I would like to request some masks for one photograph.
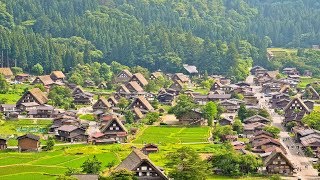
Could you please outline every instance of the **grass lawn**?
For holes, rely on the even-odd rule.
[[[141,143],[139,144],[148,143],[156,143],[160,144],[165,143],[182,143],[203,142],[207,142],[207,140],[209,136],[209,127],[158,127],[152,126],[145,129],[141,136],[139,136],[135,141],[134,139],[133,143]]]
[[[93,114],[83,114],[78,117],[83,120],[94,121],[95,119],[95,115]]]
[[[47,120],[43,119],[39,120],[34,120],[22,119],[20,120],[16,120],[0,121],[0,137],[4,137],[8,138],[8,144],[9,146],[13,146],[17,145],[16,137],[27,133],[31,133],[35,134],[40,135],[47,133],[48,127],[52,124],[52,120]],[[41,142],[44,143],[44,142],[45,141]]]
[[[164,109],[166,113],[167,112],[170,110],[171,106],[167,105],[160,104],[159,107],[159,109]]]
[[[299,88],[305,88],[307,84],[309,84],[315,82],[320,81],[320,79],[318,78],[303,77],[300,78],[300,83],[298,85]]]
[[[0,94],[0,100],[5,100],[5,104],[14,104],[20,99],[23,94],[25,89],[30,87],[30,85],[28,84],[18,84],[14,85],[10,85],[10,87],[9,91],[5,94]]]
[[[107,94],[111,94],[115,92],[115,90],[102,89],[94,88],[85,88],[83,89],[87,92],[94,93],[102,93],[100,92]]]
[[[203,95],[207,95],[209,93],[210,89],[206,89],[202,88],[198,87],[200,88],[195,88],[194,91],[195,92],[199,93]]]

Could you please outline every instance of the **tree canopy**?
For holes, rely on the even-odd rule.
[[[315,130],[320,130],[320,113],[316,111],[311,112],[309,115],[308,115],[303,118],[302,121],[305,124],[312,128],[317,129]]]
[[[213,168],[217,168],[217,169],[221,170],[224,175],[237,176],[241,176],[249,174],[256,173],[257,169],[262,166],[262,162],[259,158],[254,155],[243,155],[231,150],[232,151],[225,152],[221,152],[213,155],[211,159],[211,161]]]
[[[62,0],[58,1],[20,0],[2,0],[0,4],[0,51],[4,56],[4,66],[11,66],[16,65],[31,73],[32,67],[38,63],[43,67],[44,74],[54,70],[70,71],[79,64],[90,64],[94,62],[111,64],[114,60],[126,66],[148,68],[151,72],[160,69],[164,71],[175,72],[182,69],[183,64],[192,64],[197,66],[202,73],[227,75],[234,80],[243,80],[249,72],[249,67],[253,64],[275,67],[266,59],[267,47],[273,46],[296,47],[310,47],[318,41],[320,34],[318,18],[320,3],[316,0],[296,0],[274,1],[246,0],[219,0],[215,1],[207,0],[133,0],[129,1],[117,0],[102,1],[98,0]],[[310,61],[301,62],[295,61],[295,65],[302,64],[301,69],[307,68],[320,74],[316,67],[312,67]],[[309,54],[308,59],[312,60]]]
[[[202,180],[206,179],[206,178],[210,173],[208,163],[201,160],[200,155],[193,149],[189,147],[183,147],[174,152],[170,153],[168,156],[169,161],[166,165],[166,166],[171,168],[172,169],[169,173],[169,177],[171,178],[178,179],[183,179],[188,180],[186,179]]]
[[[179,95],[176,102],[176,105],[172,107],[171,108],[168,112],[173,114],[178,118],[182,117],[186,112],[189,112],[195,108],[196,108],[196,105],[191,97],[188,96],[183,94],[184,95]]]

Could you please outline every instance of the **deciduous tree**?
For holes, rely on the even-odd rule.
[[[209,166],[207,162],[206,161],[202,161],[198,153],[193,149],[189,147],[183,147],[174,152],[170,153],[167,157],[169,161],[166,165],[168,168],[173,169],[169,172],[169,176],[170,178],[179,179],[185,179],[202,180],[206,179],[207,176],[210,175]]]

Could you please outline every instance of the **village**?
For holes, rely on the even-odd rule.
[[[12,134],[0,131],[0,159],[19,154],[24,155],[45,153],[44,148],[48,139],[54,139],[56,147],[101,147],[105,148],[122,145],[131,151],[120,158],[118,162],[109,168],[116,171],[123,169],[133,172],[138,179],[169,179],[165,168],[159,166],[158,162],[163,156],[155,158],[156,154],[162,153],[166,147],[166,143],[179,146],[188,145],[200,146],[204,145],[217,146],[222,143],[228,143],[233,150],[242,155],[250,154],[263,161],[262,166],[256,169],[256,173],[264,175],[279,175],[284,178],[307,179],[318,179],[318,172],[314,167],[318,162],[318,158],[320,154],[320,131],[305,123],[305,119],[315,112],[320,101],[320,96],[316,89],[320,82],[307,83],[304,88],[298,87],[302,77],[313,77],[310,72],[299,72],[295,67],[288,67],[280,71],[271,71],[259,66],[253,67],[246,81],[237,82],[219,75],[205,75],[198,73],[197,67],[190,65],[184,65],[184,71],[172,74],[166,74],[160,71],[154,72],[147,77],[140,73],[131,73],[129,69],[123,69],[113,77],[114,90],[107,91],[107,83],[96,84],[91,81],[86,81],[84,87],[68,82],[66,75],[60,71],[54,71],[47,75],[37,76],[22,73],[14,75],[10,68],[0,68],[0,72],[11,87],[28,86],[15,103],[4,103],[0,105],[0,111],[3,116],[2,127],[9,123],[31,121],[33,129],[19,124],[19,130]],[[74,106],[66,110],[61,107],[55,106],[52,100],[52,91],[57,91],[57,87],[64,87],[70,91]],[[156,82],[160,78],[165,79],[171,82],[167,87],[161,87],[157,93],[146,90],[149,82]],[[203,108],[211,103],[216,104],[218,111],[214,118],[207,115]],[[94,179],[98,179],[98,175],[75,174],[80,179],[89,176]],[[190,103],[188,99],[192,100],[192,109],[182,103]],[[217,167],[214,174],[224,175]],[[202,86],[204,79],[210,86]],[[203,159],[209,159],[210,150]],[[0,162],[0,169],[7,164]],[[10,172],[3,177],[10,176]],[[231,131],[226,130],[231,127]]]

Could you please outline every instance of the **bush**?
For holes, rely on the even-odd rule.
[[[54,139],[51,137],[49,137],[47,141],[46,146],[43,147],[44,150],[47,151],[53,150],[54,144],[55,146],[55,142]]]
[[[305,155],[309,157],[312,157],[314,152],[313,151],[310,147],[307,147],[305,150]]]
[[[146,124],[151,125],[156,122],[160,121],[160,118],[159,113],[155,112],[151,112],[147,114],[144,120],[143,120]]]
[[[213,155],[210,161],[211,161],[212,165],[213,168],[221,170],[223,174],[223,175],[234,176],[241,176],[250,174],[255,173],[257,172],[258,168],[262,166],[262,160],[253,155],[243,155],[238,153],[234,151],[231,151],[227,152],[221,152]]]
[[[294,127],[298,124],[295,122],[290,122],[286,124],[286,129],[287,131],[291,131],[293,127]]]

